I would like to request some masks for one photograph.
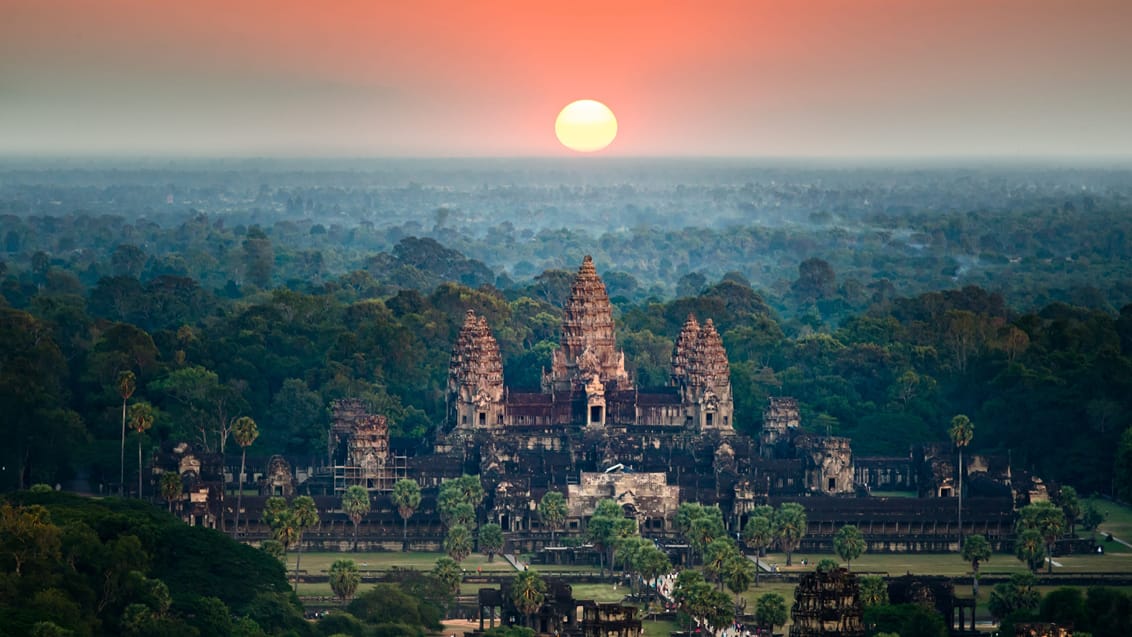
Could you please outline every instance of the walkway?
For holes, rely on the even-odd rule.
[[[517,571],[527,571],[528,565],[520,560],[515,554],[502,554],[502,557]]]

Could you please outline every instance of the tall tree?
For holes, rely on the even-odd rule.
[[[472,552],[472,540],[471,533],[466,526],[455,525],[450,527],[444,542],[444,549],[448,556],[458,562],[462,562]]]
[[[992,554],[991,545],[983,535],[976,534],[968,537],[963,544],[962,553],[963,559],[971,564],[972,570],[972,586],[973,596],[977,601],[978,597],[979,566],[982,562],[989,561]]]
[[[124,449],[126,433],[127,407],[127,402],[134,393],[136,389],[136,377],[132,371],[121,371],[118,376],[116,385],[119,396],[122,398],[120,459],[120,472],[119,495],[124,497]]]
[[[274,253],[271,241],[259,226],[252,226],[248,231],[246,237],[243,242],[245,271],[250,282],[263,290],[270,286],[272,274],[274,267]]]
[[[353,596],[357,589],[360,582],[360,573],[354,561],[347,559],[339,559],[334,561],[329,570],[329,580],[330,586],[336,597],[343,602],[348,602]]]
[[[807,519],[804,508],[799,503],[784,503],[776,510],[773,521],[775,536],[786,556],[786,566],[792,565],[792,555],[798,546],[807,529]]]
[[[774,541],[774,531],[770,516],[757,515],[750,518],[743,530],[743,539],[747,546],[755,551],[756,561]],[[759,568],[755,568],[755,586],[759,587]]]
[[[733,540],[724,535],[713,540],[704,551],[704,570],[716,579],[718,589],[723,590],[725,568],[729,561],[740,554]]]
[[[963,460],[963,451],[969,444],[973,437],[973,425],[967,416],[960,414],[952,418],[949,430],[949,436],[959,452],[958,479],[958,524],[959,542],[961,548],[963,539],[962,507],[963,489],[963,475],[964,471]]]
[[[138,454],[138,498],[144,498],[142,476],[143,471],[142,452],[142,435],[151,428],[153,424],[155,416],[155,409],[148,403],[143,401],[131,405],[129,411],[129,420],[130,428],[134,430],[137,434]]]
[[[169,512],[172,513],[173,507],[173,502],[180,498],[183,490],[183,486],[180,475],[174,471],[166,471],[161,476],[159,486],[161,496],[167,503]]]
[[[1015,542],[1015,552],[1018,559],[1024,562],[1031,571],[1035,572],[1040,568],[1043,557],[1044,548],[1041,534],[1037,530],[1031,529],[1026,529],[1017,535]]]
[[[533,628],[533,618],[542,606],[546,599],[547,586],[537,572],[528,570],[518,574],[513,581],[511,589],[512,601],[516,609],[527,617],[527,626]]]
[[[505,541],[504,535],[500,526],[494,523],[488,523],[479,528],[478,535],[478,541],[479,551],[487,556],[489,563],[493,561],[494,555],[503,549]]]
[[[1075,538],[1076,536],[1076,523],[1081,518],[1082,512],[1082,506],[1076,490],[1071,486],[1066,485],[1061,487],[1059,491],[1057,502],[1065,516],[1065,520],[1069,527],[1069,536]]]
[[[1036,531],[1040,536],[1045,548],[1045,558],[1047,562],[1047,572],[1052,573],[1052,552],[1054,544],[1065,532],[1065,516],[1061,509],[1052,503],[1045,501],[1024,506],[1020,513],[1019,525],[1021,529]]]
[[[296,536],[295,540],[297,556],[295,571],[295,585],[297,590],[302,548],[302,536],[306,530],[317,525],[320,520],[316,504],[311,496],[299,496],[292,502],[291,513],[296,530]]]
[[[232,434],[236,442],[241,448],[241,464],[237,484],[237,501],[235,525],[234,533],[238,536],[242,505],[242,496],[246,463],[246,452],[248,447],[255,442],[259,435],[258,426],[252,418],[244,416],[237,419],[232,426]]]
[[[371,507],[369,492],[363,487],[359,485],[352,485],[345,490],[341,497],[341,507],[351,521],[354,527],[353,551],[357,552],[358,538],[358,531],[360,523],[366,514],[370,511]]]
[[[739,596],[748,590],[755,577],[756,568],[754,563],[744,555],[738,553],[729,558],[723,569],[723,580],[728,588],[735,596],[735,604],[739,605]]]
[[[785,600],[780,594],[771,592],[762,594],[756,601],[755,618],[759,626],[773,631],[774,627],[784,625],[788,617],[787,608]]]
[[[435,564],[432,574],[444,583],[450,594],[459,594],[463,575],[463,571],[459,563],[449,557],[442,557]]]
[[[392,501],[403,521],[403,535],[402,552],[408,551],[407,530],[407,522],[421,503],[421,495],[419,486],[415,480],[404,478],[397,481],[394,485],[391,497]]]
[[[849,570],[851,570],[851,560],[857,558],[867,550],[867,543],[857,526],[853,525],[845,525],[838,530],[833,540],[835,551],[841,559],[845,560]]]
[[[565,520],[568,510],[565,496],[560,491],[549,491],[544,494],[539,503],[537,509],[540,519],[544,525],[550,529],[551,533],[551,545],[555,545],[555,532],[561,527]]]

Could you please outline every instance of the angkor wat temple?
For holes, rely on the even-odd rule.
[[[959,468],[951,447],[926,444],[903,457],[855,458],[850,439],[806,432],[796,401],[788,397],[770,398],[757,437],[736,432],[728,357],[712,318],[689,316],[675,339],[668,386],[640,388],[626,369],[625,354],[617,348],[612,307],[604,284],[588,255],[579,268],[565,306],[559,345],[536,391],[517,391],[507,386],[498,344],[486,319],[469,310],[454,345],[448,376],[448,422],[438,433],[432,454],[406,458],[391,453],[384,419],[355,400],[335,403],[326,468],[298,478],[296,490],[315,495],[323,514],[323,527],[309,537],[332,543],[349,528],[335,497],[348,486],[359,483],[375,494],[375,507],[359,529],[363,544],[399,546],[399,519],[385,497],[395,480],[405,476],[419,481],[426,499],[410,523],[410,542],[419,547],[435,546],[443,535],[432,497],[441,481],[464,474],[480,475],[486,494],[482,517],[501,524],[515,549],[536,550],[549,544],[550,534],[537,517],[537,503],[549,489],[567,494],[570,515],[564,532],[580,531],[598,499],[614,497],[648,537],[676,539],[675,512],[680,501],[719,504],[733,533],[742,527],[747,513],[757,504],[801,501],[810,524],[800,550],[830,550],[832,535],[846,523],[860,527],[873,551],[956,551],[959,535],[954,497]],[[1004,459],[969,454],[965,476],[963,534],[981,533],[1000,548],[1013,532],[1015,504],[1046,497],[1040,482],[1012,472]],[[291,489],[284,463],[275,461],[260,481],[262,497],[244,498],[249,537],[267,533],[256,521],[263,497]],[[870,497],[870,490],[916,492],[919,497]]]

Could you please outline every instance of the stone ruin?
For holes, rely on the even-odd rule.
[[[864,637],[866,633],[863,621],[863,611],[859,596],[859,586],[855,575],[843,567],[826,571],[818,571],[802,575],[795,591],[795,600],[790,612],[792,626],[789,633],[789,637]]]
[[[359,485],[371,491],[389,491],[401,472],[396,471],[390,454],[388,424],[385,416],[372,414],[367,404],[359,399],[338,399],[331,404],[332,418],[328,442],[330,462],[334,472],[334,493],[340,493],[350,486]]]
[[[274,455],[269,460],[267,470],[259,484],[259,492],[261,496],[268,497],[277,496],[289,498],[295,494],[296,484],[290,463],[281,455]]]

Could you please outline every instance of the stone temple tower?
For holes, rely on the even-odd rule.
[[[616,350],[612,309],[604,283],[597,274],[591,257],[586,255],[574,281],[564,311],[560,348],[554,351],[550,374],[543,379],[544,391],[585,390],[587,385],[595,387],[595,377],[602,386],[614,385],[616,390],[632,390],[633,385],[626,371],[623,351]]]
[[[686,424],[697,430],[728,430],[732,429],[733,403],[728,360],[720,336],[710,318],[701,326],[693,316],[689,315],[675,343],[672,362],[672,376],[674,384],[679,388],[686,415]]]
[[[484,317],[477,317],[474,311],[469,309],[453,350],[448,377],[449,408],[459,429],[478,427],[495,427],[503,424],[505,415],[502,361],[498,345],[490,330]]]

